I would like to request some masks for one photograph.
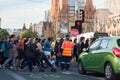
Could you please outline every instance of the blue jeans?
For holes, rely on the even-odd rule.
[[[56,66],[60,66],[61,60],[61,56],[56,56]]]
[[[29,69],[31,72],[33,68],[33,66],[32,68],[33,62],[33,58],[31,57],[26,57],[24,63],[23,61],[21,68],[23,69],[28,63]]]
[[[14,69],[16,69],[16,58],[14,57],[10,57],[4,62],[3,66],[7,66],[5,65],[8,64],[12,59],[12,64]]]

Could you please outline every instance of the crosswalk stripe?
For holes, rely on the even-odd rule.
[[[28,80],[23,77],[9,70],[5,72],[9,73],[8,74],[17,80]]]

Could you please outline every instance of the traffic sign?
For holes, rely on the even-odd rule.
[[[79,34],[78,29],[71,29],[70,34],[72,37],[75,37]]]

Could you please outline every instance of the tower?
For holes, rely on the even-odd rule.
[[[24,22],[22,31],[26,30],[26,26]]]
[[[65,34],[69,32],[68,30],[69,30],[68,26],[69,16],[69,11],[68,0],[52,0],[51,5],[50,18],[51,16],[52,27],[53,27],[56,38],[59,37],[61,37],[61,34]]]
[[[59,30],[61,34],[67,34],[69,31],[69,22],[68,24],[69,20],[69,11],[68,0],[59,0],[58,9],[57,19],[58,21],[58,28],[59,26],[58,30]]]
[[[51,3],[51,9],[50,13],[51,21],[55,21],[56,19],[56,14],[58,10],[58,1],[60,0],[52,0]]]
[[[57,30],[56,32],[57,27],[56,24],[57,26],[57,21],[56,17],[57,19],[58,6],[58,1],[60,0],[52,0],[51,3],[50,18],[51,26],[51,27],[53,31],[54,35],[53,35],[56,39]]]
[[[85,33],[86,32],[93,32],[94,30],[94,17],[96,10],[96,9],[93,5],[93,1],[91,0],[86,0],[86,2],[84,7],[85,19],[84,17],[85,21],[83,27],[85,28],[83,29]]]
[[[68,17],[69,16],[68,12],[69,14],[68,10],[69,12],[68,0],[59,0],[58,4],[59,2],[58,7],[58,15],[57,13],[58,20],[63,20],[68,21],[69,20]]]

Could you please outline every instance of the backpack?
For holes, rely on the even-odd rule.
[[[6,44],[7,49],[12,49],[13,47],[14,42],[10,40],[9,41],[7,46]]]
[[[37,43],[35,43],[31,45],[31,51],[37,54],[38,52],[37,47]]]

